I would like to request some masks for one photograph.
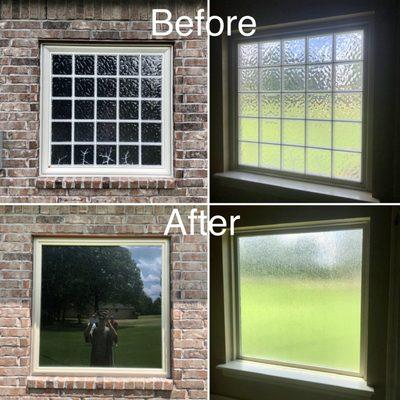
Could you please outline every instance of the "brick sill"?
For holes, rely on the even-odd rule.
[[[172,178],[140,178],[118,177],[38,177],[36,180],[36,189],[43,189],[106,189],[174,189],[176,186],[176,179]]]
[[[27,379],[27,387],[30,389],[63,389],[106,390],[150,390],[173,391],[173,380],[165,378],[142,378],[136,377],[132,378],[122,377],[75,377],[43,376],[29,376]]]

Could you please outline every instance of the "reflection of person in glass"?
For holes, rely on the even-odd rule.
[[[92,344],[90,366],[103,367],[110,367],[114,366],[113,347],[118,341],[118,336],[115,329],[108,319],[107,312],[101,311],[94,316],[94,314],[86,327],[84,333],[85,341]]]

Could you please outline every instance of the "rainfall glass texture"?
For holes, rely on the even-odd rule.
[[[362,171],[362,134],[363,112],[362,108],[364,87],[363,83],[364,57],[364,30],[357,30],[295,37],[248,43],[238,44],[238,162],[239,166],[247,166],[358,183],[364,179]]]

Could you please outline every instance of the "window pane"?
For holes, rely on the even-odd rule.
[[[245,45],[239,45],[239,66],[244,67],[257,67],[258,63],[258,44],[247,44]]]
[[[241,356],[251,358],[355,372],[360,372],[361,284],[363,229],[353,229],[344,230],[330,230],[314,232],[261,234],[238,237],[238,257],[240,301],[240,347]]]
[[[281,150],[280,146],[267,144],[263,144],[262,146],[261,144],[261,154],[260,167],[266,168],[270,168],[275,169],[280,167],[280,165],[281,153],[280,155]]]
[[[280,91],[281,89],[281,69],[279,68],[263,68],[265,69],[261,69],[261,75],[260,79],[261,81],[261,85],[260,90],[263,91]]]
[[[305,152],[303,147],[282,146],[282,170],[298,173],[304,173],[305,168]]]
[[[240,140],[253,141],[258,141],[258,124],[259,120],[256,118],[240,118],[239,123],[240,123],[239,132],[239,136]]]
[[[297,39],[283,40],[283,64],[301,64],[305,62],[305,39],[301,38]]]
[[[42,260],[40,340],[39,367],[62,367],[155,368],[162,368],[162,258],[162,248],[158,245],[121,245],[42,245]]]
[[[308,67],[308,76],[307,87],[309,91],[327,91],[331,90],[332,86],[332,65],[317,65]]]
[[[308,148],[307,150],[306,159],[307,160],[306,171],[311,175],[331,177],[331,152],[327,150]]]
[[[268,42],[262,43],[260,45],[261,56],[261,59],[262,65],[277,65],[281,63],[281,42],[279,41],[272,41]]]
[[[282,144],[305,145],[305,125],[304,121],[300,120],[282,120]]]
[[[256,143],[239,142],[239,165],[254,166],[258,166],[258,144]]]
[[[332,35],[324,35],[320,36],[308,37],[308,63],[317,63],[330,62],[332,59],[333,38]]]
[[[330,148],[331,146],[331,122],[325,121],[307,121],[307,134],[306,132],[307,144],[308,146]]]
[[[336,39],[336,46],[335,51],[336,57],[336,61],[359,60],[363,59],[363,34],[362,30],[357,32],[349,32],[336,34],[335,41]]]
[[[275,143],[279,143],[281,139],[281,120],[279,119],[264,119],[262,120],[261,121],[261,141],[264,142]]]
[[[361,155],[358,153],[335,151],[333,153],[333,175],[335,178],[354,181],[361,181]]]

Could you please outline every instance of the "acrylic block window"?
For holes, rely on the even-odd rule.
[[[170,47],[143,47],[133,46],[127,47],[117,46],[107,47],[99,45],[83,46],[58,46],[48,45],[42,47],[42,112],[41,173],[45,175],[101,175],[106,174],[170,176],[171,172],[171,73]]]
[[[143,374],[153,376],[166,376],[168,371],[168,342],[169,316],[168,276],[168,241],[148,239],[134,240],[80,238],[73,239],[39,238],[35,240],[35,273],[33,317],[33,369],[35,373],[66,374],[84,373],[93,375],[110,373],[115,374]]]
[[[237,126],[239,143],[238,148],[238,166],[257,168],[290,175],[299,174],[320,179],[359,185],[365,181],[364,160],[363,100],[365,96],[364,74],[366,69],[364,30],[345,30],[328,33],[317,33],[269,39],[257,42],[238,44],[238,111]]]
[[[306,368],[326,370],[352,375],[363,375],[364,370],[363,353],[364,341],[362,328],[363,320],[363,281],[364,277],[363,264],[364,243],[366,239],[365,228],[362,224],[356,223],[343,226],[337,222],[329,225],[287,227],[280,229],[242,232],[236,237],[237,284],[238,356],[242,359]]]

